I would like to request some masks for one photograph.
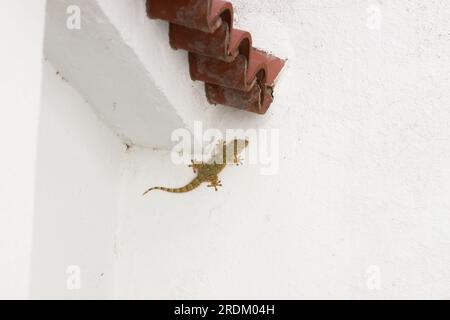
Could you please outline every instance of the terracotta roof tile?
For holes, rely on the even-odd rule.
[[[253,47],[251,33],[233,28],[233,6],[229,1],[215,0],[147,0],[147,11],[150,18],[167,20],[170,24],[169,35],[171,48],[189,51],[190,74],[192,79],[205,82],[206,95],[209,102],[213,104],[222,104],[264,115],[273,101],[273,90],[276,78],[283,68],[285,61]]]

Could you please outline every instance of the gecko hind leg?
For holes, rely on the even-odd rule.
[[[215,191],[218,191],[218,187],[221,187],[222,185],[222,184],[217,175],[208,180],[211,183],[208,186],[208,187],[213,188],[215,188]]]

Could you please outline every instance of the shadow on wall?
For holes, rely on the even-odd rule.
[[[81,95],[86,99],[96,112],[115,133],[128,143],[141,146],[171,149],[170,132],[185,125],[163,92],[158,88],[157,81],[146,68],[136,53],[136,43],[128,43],[118,25],[100,5],[100,1],[60,0],[47,2],[45,53],[51,62]],[[118,11],[119,2],[128,4],[125,8],[133,8],[136,1],[118,1],[108,7]],[[156,30],[155,35],[166,38],[166,31]],[[145,17],[145,7],[142,7],[142,16],[145,21],[149,20]],[[154,46],[155,39],[145,39]],[[128,15],[124,20],[134,22]],[[78,25],[72,20],[76,18],[80,21]]]
[[[116,211],[116,189],[118,185],[120,171],[119,164],[124,147],[117,137],[99,121],[90,107],[81,97],[58,73],[47,61],[44,66],[37,158],[35,208],[33,231],[31,272],[31,298],[103,298],[112,296],[112,267]]]

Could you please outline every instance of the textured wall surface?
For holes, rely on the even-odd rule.
[[[145,0],[77,0],[93,20],[87,22],[85,37],[100,41],[81,42],[74,57],[63,45],[48,57],[55,70],[46,62],[41,82],[43,1],[27,11],[18,3],[7,9],[0,30],[10,30],[21,20],[17,38],[5,32],[5,43],[9,43],[1,80],[3,99],[7,117],[0,117],[0,133],[5,143],[1,159],[0,248],[4,263],[0,265],[0,296],[27,297],[31,282],[33,297],[196,298],[450,298],[450,25],[448,1],[290,0],[234,0],[237,27],[251,30],[255,46],[269,49],[289,62],[279,82],[273,106],[264,117],[206,104],[202,84],[190,82],[185,53],[169,49],[166,22],[148,20],[143,9]],[[279,133],[279,142],[268,149],[276,170],[265,176],[263,158],[256,164],[228,168],[222,173],[223,188],[217,193],[203,186],[190,194],[176,195],[155,192],[144,198],[141,193],[152,185],[181,186],[194,176],[188,167],[172,163],[170,152],[137,147],[124,151],[122,129],[137,133],[144,145],[153,147],[156,140],[169,146],[171,130],[179,126],[194,127],[194,120],[201,120],[205,128],[264,129],[270,134]],[[67,264],[81,266],[82,290],[67,291]],[[130,78],[154,89],[153,101],[131,95],[141,87],[130,86]],[[145,119],[154,117],[160,128],[157,135],[147,135]],[[108,94],[122,92],[123,103],[114,108]],[[46,31],[61,36],[62,17]],[[251,139],[250,148],[264,148],[263,139]],[[105,30],[115,37],[111,47],[104,42]],[[106,77],[101,91],[91,76]],[[99,106],[110,113],[98,121]],[[42,104],[39,117],[38,96],[42,81]],[[158,119],[159,111],[167,116]],[[68,77],[63,70],[72,70]]]
[[[166,32],[161,32],[156,24],[146,30],[146,37],[138,30],[149,23],[145,15],[145,7],[141,1],[120,1],[60,0],[48,2],[46,22],[47,31],[45,45],[45,54],[62,76],[69,81],[72,85],[94,109],[99,116],[118,136],[129,144],[170,149],[171,145],[170,133],[175,129],[185,124],[169,100],[171,96],[168,91],[162,92],[159,85],[160,79],[154,76],[154,70],[150,73],[137,54],[135,37],[129,37],[129,33],[143,37],[142,41],[151,45],[162,43],[166,38]],[[66,9],[73,5],[80,9],[80,29],[70,29],[65,26],[69,16]],[[149,50],[146,58],[150,58],[154,66],[157,60],[164,65],[165,58],[161,58],[162,54],[156,54]],[[140,12],[141,16],[137,20],[134,12]],[[105,2],[108,6],[105,12],[102,6]],[[125,26],[118,24],[116,20],[125,22]],[[168,79],[167,75],[163,75],[163,79]]]
[[[43,83],[38,137],[37,142],[36,189],[32,244],[31,277],[31,297],[39,299],[111,298],[114,279],[113,272],[113,261],[117,208],[118,188],[121,176],[122,158],[126,148],[116,135],[98,118],[92,108],[53,67],[50,63],[46,62],[43,69]]]
[[[10,298],[23,299],[28,297],[29,276],[34,198],[34,176],[36,144],[36,137],[38,129],[39,105],[39,98],[41,83],[41,70],[45,15],[45,0],[36,1],[15,1],[10,3],[5,1],[0,2],[0,35],[3,41],[0,57],[0,90],[1,94],[0,137],[2,144],[0,155],[0,253],[2,258],[0,265],[0,299]]]
[[[276,175],[262,176],[257,165],[228,169],[222,176],[224,187],[218,194],[204,188],[191,194],[176,196],[156,192],[143,200],[139,194],[147,187],[156,184],[180,185],[193,177],[186,167],[172,165],[169,154],[134,149],[130,155],[121,202],[119,224],[118,297],[179,298],[450,298],[450,197],[450,54],[449,18],[450,4],[446,1],[336,1],[235,0],[237,27],[251,30],[257,47],[272,48],[275,53],[290,60],[278,87],[276,101],[267,116],[254,122],[254,127],[280,129],[280,167]],[[234,111],[222,118],[225,128],[252,122]]]

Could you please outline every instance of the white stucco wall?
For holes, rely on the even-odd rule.
[[[28,297],[32,229],[34,198],[34,172],[36,156],[36,138],[38,125],[41,79],[41,68],[44,28],[45,1],[41,0],[27,1],[0,2],[0,35],[2,42],[0,53],[0,90],[1,94],[0,137],[2,144],[0,155],[0,298],[18,298],[22,299]]]
[[[40,121],[37,147],[36,178],[36,196],[33,231],[31,275],[31,297],[36,298],[111,298],[114,278],[113,267],[118,192],[122,168],[122,158],[126,148],[116,135],[99,120],[92,108],[47,61],[44,66]]]
[[[257,128],[280,129],[280,170],[275,176],[262,176],[257,166],[230,168],[221,176],[224,187],[216,194],[205,187],[186,195],[155,193],[146,198],[139,196],[146,187],[159,184],[177,186],[193,177],[188,168],[172,165],[169,154],[135,149],[129,156],[124,191],[121,198],[119,226],[118,296],[144,298],[450,298],[450,202],[450,159],[449,138],[450,72],[449,3],[441,1],[303,1],[279,1],[235,0],[237,26],[252,31],[257,45],[289,58],[289,65],[276,92],[276,101],[268,115],[253,122],[245,115],[231,111],[221,124],[225,127],[239,127],[243,121]]]
[[[46,55],[55,67],[90,104],[101,119],[123,140],[129,144],[170,149],[170,134],[174,129],[184,126],[183,120],[170,102],[168,93],[161,91],[158,82],[148,70],[135,51],[132,43],[118,26],[112,23],[110,12],[104,11],[97,0],[54,0],[48,2],[46,19],[47,31],[45,42]],[[138,1],[141,14],[138,19],[132,14],[121,17],[125,22],[134,23],[147,21],[142,1]],[[114,9],[124,4],[135,9],[137,1],[112,1]],[[161,44],[164,37],[162,33],[156,32],[157,39],[148,38],[144,40],[152,45]],[[80,20],[79,28],[68,28],[66,24],[74,19]],[[157,63],[164,65],[164,61],[153,54],[153,66]]]
[[[3,50],[1,84],[7,117],[0,117],[0,134],[5,144],[0,162],[1,188],[0,252],[5,262],[0,265],[0,297],[22,297],[36,297],[81,298],[174,298],[178,299],[249,298],[450,298],[450,200],[450,116],[449,2],[437,1],[292,0],[234,0],[237,27],[252,31],[255,45],[290,59],[276,90],[276,102],[264,117],[206,103],[202,85],[189,80],[186,53],[169,49],[166,23],[146,19],[143,0],[117,0],[75,1],[88,9],[87,28],[74,35],[64,30],[66,0],[50,0],[44,70],[41,80],[43,3],[36,0],[33,8],[15,2],[0,21],[9,50]],[[125,151],[124,143],[133,135],[142,146],[170,148],[170,133],[179,126],[192,129],[195,120],[201,120],[205,128],[254,128],[280,133],[278,148],[268,149],[279,168],[271,175],[262,175],[262,163],[227,168],[220,177],[224,186],[217,194],[204,186],[189,194],[175,195],[155,192],[144,198],[141,192],[153,185],[181,186],[194,176],[188,167],[172,163],[170,152],[138,147]],[[68,266],[80,266],[81,290],[67,290]],[[120,96],[122,103],[111,104],[109,93]],[[147,132],[146,118],[160,125]],[[140,81],[134,89],[121,75]],[[250,147],[264,147],[262,140],[251,140]],[[105,46],[105,35],[113,36],[115,44]],[[132,95],[150,87],[152,94]],[[98,79],[106,79],[97,91]],[[171,114],[160,109],[169,106]]]

